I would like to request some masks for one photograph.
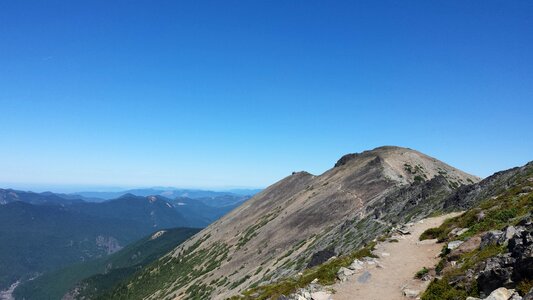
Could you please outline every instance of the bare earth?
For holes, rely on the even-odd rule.
[[[414,279],[415,274],[424,267],[433,268],[438,262],[438,255],[442,249],[442,244],[436,244],[436,240],[419,241],[419,237],[426,229],[439,226],[446,219],[459,214],[455,213],[433,218],[429,218],[414,224],[410,228],[411,234],[402,236],[392,236],[400,241],[397,243],[385,241],[378,244],[374,253],[379,256],[379,263],[383,268],[377,267],[377,265],[365,265],[365,269],[350,277],[348,281],[337,283],[332,287],[336,292],[333,296],[333,300],[381,300],[385,299],[394,300],[409,299],[401,292],[405,289],[417,290],[423,292],[430,282]]]

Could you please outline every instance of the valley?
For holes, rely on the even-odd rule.
[[[153,196],[141,196],[126,192],[121,194],[118,198],[109,200],[62,194],[56,194],[51,192],[37,193],[7,189],[0,189],[0,219],[4,220],[0,231],[0,290],[4,290],[2,297],[7,297],[15,291],[18,298],[35,299],[59,299],[79,281],[94,274],[110,272],[108,260],[126,251],[131,251],[130,247],[136,247],[134,242],[155,232],[168,232],[159,242],[167,241],[163,244],[151,243],[152,247],[141,246],[144,250],[135,255],[136,259],[130,261],[128,268],[134,270],[158,257],[217,219],[250,197],[231,193],[189,190],[188,194],[198,198],[189,198],[182,196],[172,199],[157,195]],[[120,276],[116,275],[109,277],[108,284],[132,272],[124,265],[120,270]],[[139,194],[145,194],[147,190],[135,190]]]

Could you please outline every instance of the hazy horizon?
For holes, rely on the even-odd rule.
[[[172,186],[130,186],[124,185],[120,186],[92,185],[91,184],[85,185],[81,184],[75,185],[47,184],[17,183],[0,182],[0,189],[10,189],[35,192],[39,193],[42,192],[67,193],[96,192],[121,192],[136,189],[150,189],[173,190],[195,190],[221,192],[227,192],[237,190],[260,190],[266,187],[227,186],[213,187],[192,186],[188,187]]]

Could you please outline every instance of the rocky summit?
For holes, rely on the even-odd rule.
[[[341,157],[333,168],[320,175],[315,175],[305,172],[296,172],[267,188],[169,253],[156,263],[145,269],[110,293],[106,298],[189,299],[224,299],[238,296],[248,289],[274,282],[279,279],[298,274],[307,268],[349,253],[362,247],[383,233],[409,221],[419,220],[437,211],[446,209],[460,202],[447,200],[460,187],[478,182],[479,178],[465,173],[425,154],[406,148],[387,146]]]

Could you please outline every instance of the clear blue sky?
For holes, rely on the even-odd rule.
[[[39,185],[166,186],[193,187],[266,186],[299,169],[319,174],[332,166],[341,155],[385,145],[399,145],[417,149],[473,174],[483,176],[533,160],[533,1],[302,1],[28,1],[7,0],[0,3],[0,182],[4,186]]]

